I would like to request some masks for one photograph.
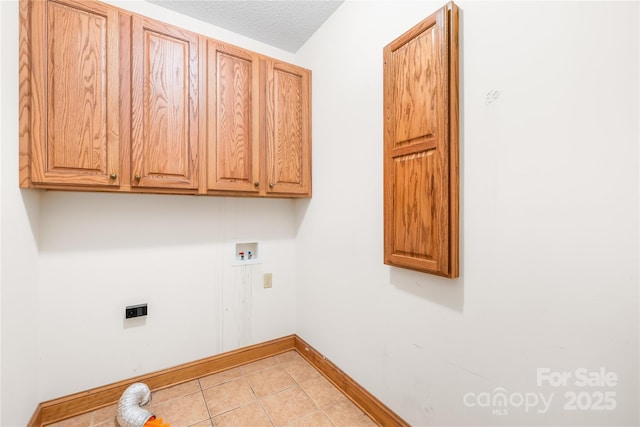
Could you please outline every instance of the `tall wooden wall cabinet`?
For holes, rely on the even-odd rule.
[[[384,228],[385,264],[402,267],[452,278],[459,277],[459,154],[458,95],[458,7],[450,2],[399,37],[384,48]]]

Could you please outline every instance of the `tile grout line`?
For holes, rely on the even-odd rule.
[[[332,406],[339,402],[334,402],[330,404],[323,407],[314,399],[311,397],[305,388],[301,383],[309,381],[316,377],[311,377],[313,378],[308,378],[304,381],[299,381],[294,378],[294,380],[296,383],[309,399],[314,403],[317,408],[319,412],[327,418],[331,424],[335,426],[335,424],[331,418],[325,413],[324,409]],[[316,376],[324,378],[321,372],[296,352],[294,352],[306,366],[308,366],[312,369],[319,374]],[[344,394],[339,390],[340,394],[344,396]],[[287,371],[286,367],[282,367]],[[335,388],[332,384],[330,385]]]
[[[254,391],[253,387],[246,377],[246,373],[245,375],[242,370],[240,370],[242,377],[243,375],[254,395],[256,400],[262,409],[269,422],[270,422],[272,427],[275,427],[275,424],[271,418],[270,414],[268,412],[264,407],[261,400],[257,395],[255,389]],[[262,370],[260,371],[256,371],[259,372],[264,371]]]
[[[322,408],[310,397],[302,387],[299,381],[295,379],[293,375],[286,368],[285,364],[293,362],[294,361],[280,361],[276,354],[276,356],[272,356],[276,364],[257,371],[251,372],[246,374],[242,373],[243,376],[247,377],[270,369],[281,368],[293,382],[293,384],[282,389],[261,397],[259,397],[247,378],[247,381],[258,402],[262,408],[265,414],[273,426],[276,427],[276,424],[267,410],[264,406],[263,399],[273,396],[277,394],[296,387],[302,391],[310,400],[315,406],[316,410],[303,416],[290,421],[285,426],[293,423],[313,414],[318,411],[322,412]],[[304,362],[306,363],[320,375],[321,375],[316,369],[305,361]],[[333,426],[334,423],[330,421]]]
[[[272,418],[270,414],[264,406],[262,399],[262,398],[258,397],[256,393],[256,399],[258,402],[264,413],[269,421],[273,427],[277,427],[276,424]],[[276,362],[276,366],[280,366],[281,365],[277,357],[276,356],[272,356],[275,362]],[[286,390],[291,387],[288,387],[284,389],[262,397],[267,397],[273,395],[274,395],[281,391]],[[253,388],[249,382],[250,387],[251,387],[255,395],[255,390],[253,390]],[[286,373],[290,376],[287,371],[283,368]],[[292,378],[292,379],[295,383],[295,379]],[[257,371],[260,372],[262,371]]]
[[[257,398],[258,403],[262,409],[267,418],[273,427],[276,427],[276,425],[271,416],[264,406],[262,400],[259,398]]]
[[[204,394],[204,388],[203,390],[202,384],[200,380],[203,377],[200,377],[196,379],[196,380],[200,389],[200,392],[205,405],[205,407],[207,411],[209,421],[211,426],[213,426],[213,422],[210,409],[209,408],[207,401]]]
[[[335,426],[335,424],[328,414],[325,413],[324,409],[325,408],[332,406],[338,402],[335,402],[329,405],[327,405],[323,408],[324,407],[321,407],[319,403],[314,400],[300,383],[296,381],[300,388],[305,394],[316,406],[319,410],[319,411],[331,424],[331,425]],[[308,362],[305,359],[305,363],[306,363],[312,368],[319,373],[319,374],[322,378],[322,374],[314,367]],[[308,382],[311,379],[307,379]],[[334,387],[336,386],[331,385]]]
[[[297,379],[293,377],[293,376],[287,369],[284,363],[290,363],[294,361],[289,361],[287,362],[279,362],[282,368],[293,380],[296,385],[307,397],[313,403],[317,410],[323,413],[322,409],[320,407],[317,402],[313,399],[308,394]],[[295,422],[303,419],[309,416],[318,411],[315,411],[291,421],[286,425],[290,425]],[[311,366],[307,361],[303,359],[305,363],[309,365],[309,366],[320,374],[315,367]],[[292,352],[300,357],[296,351]],[[330,421],[333,426],[333,422]]]
[[[284,365],[284,363],[290,363],[295,361],[281,362],[282,367],[292,378],[298,387],[309,399],[315,406],[317,410],[297,419],[293,420],[286,425],[290,425],[295,422],[311,416],[315,413],[320,413],[329,421],[331,425],[335,426],[335,424],[331,418],[325,413],[323,407],[310,396],[302,385],[301,382],[294,378]],[[307,361],[294,351],[293,353],[300,357],[303,362],[308,366],[318,373],[318,376],[322,376],[321,372],[319,371]],[[311,379],[313,378],[308,378],[307,381]]]

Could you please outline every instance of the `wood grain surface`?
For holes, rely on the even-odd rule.
[[[97,1],[65,0],[20,0],[20,106],[19,182],[21,187],[57,190],[276,197],[311,197],[311,71],[289,64]]]
[[[31,36],[31,72],[30,76],[31,94],[31,178],[33,182],[87,185],[117,185],[119,166],[119,108],[118,15],[116,10],[96,2],[87,3],[68,0],[64,2],[34,2],[31,7]]]
[[[268,178],[269,192],[298,193],[311,193],[310,172],[310,71],[288,64],[272,61],[267,61],[266,70],[267,74],[266,137]]]
[[[198,189],[198,81],[199,39],[197,35],[150,19],[134,16],[132,30],[132,174],[133,186]]]
[[[457,8],[452,2],[431,15],[384,48],[384,207],[385,263],[448,277],[458,277],[458,171]]]
[[[210,40],[207,51],[208,68],[207,79],[207,115],[210,126],[207,136],[208,156],[208,190],[229,190],[255,192],[260,191],[259,110],[259,56],[252,52]]]

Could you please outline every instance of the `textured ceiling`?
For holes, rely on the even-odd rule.
[[[147,0],[147,1],[192,17],[293,53],[297,51],[306,41],[345,0],[165,0]]]

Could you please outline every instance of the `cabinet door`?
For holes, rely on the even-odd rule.
[[[198,35],[144,17],[134,16],[132,27],[132,124],[131,129],[132,187],[148,187],[174,189],[197,189],[198,182]]]
[[[207,48],[207,152],[208,189],[259,193],[261,185],[259,178],[259,136],[259,77],[259,56],[255,53],[208,39]]]
[[[32,138],[31,145],[31,178],[34,184],[51,184],[113,186],[119,185],[119,137],[118,10],[99,2],[59,1],[36,1],[32,3],[31,28],[31,65],[32,110],[31,121]]]
[[[385,108],[384,145],[385,263],[449,277],[458,277],[458,138],[457,113],[458,109],[457,88],[457,7],[450,3],[384,48],[384,104]]]
[[[266,148],[266,163],[268,184],[267,193],[276,195],[283,194],[306,196],[311,196],[311,133],[310,116],[311,94],[311,71],[285,63],[268,60],[266,64],[266,124],[265,128]]]

